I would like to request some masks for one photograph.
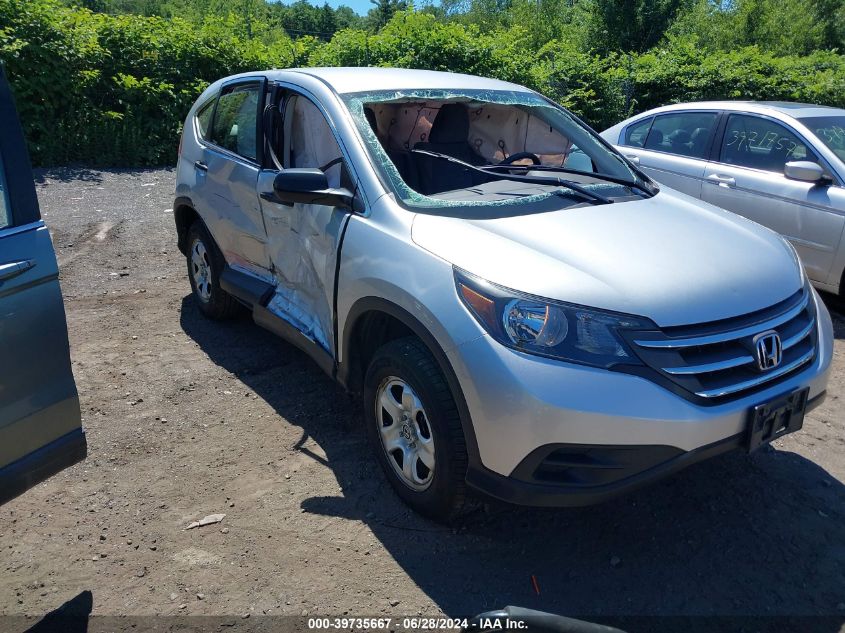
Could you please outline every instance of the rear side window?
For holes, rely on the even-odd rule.
[[[636,147],[643,147],[654,118],[648,118],[643,121],[638,122],[631,125],[627,128],[625,132],[623,144],[627,146]]]
[[[8,227],[12,224],[11,209],[5,175],[5,167],[2,159],[2,155],[0,155],[0,230]]]
[[[216,98],[212,98],[197,111],[196,117],[198,130],[201,138],[206,139],[208,136],[210,129],[212,116],[214,112],[214,105],[216,101]]]
[[[261,89],[260,84],[243,84],[224,89],[219,98],[212,126],[211,141],[218,145],[250,160],[257,160],[257,122],[259,98]]]
[[[654,120],[645,142],[644,148],[694,158],[706,158],[709,140],[715,126],[717,114],[709,112],[684,112],[657,116]]]
[[[817,157],[798,136],[779,123],[768,119],[752,115],[732,114],[728,120],[720,152],[720,162],[745,167],[780,173],[784,172],[785,162],[805,160],[817,162]]]

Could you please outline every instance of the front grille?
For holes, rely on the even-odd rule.
[[[817,345],[815,308],[809,288],[804,288],[788,299],[767,309],[740,317],[692,326],[664,328],[658,331],[630,333],[629,343],[645,364],[659,373],[661,377],[702,399],[713,403],[740,396],[769,386],[798,371],[814,359]],[[755,336],[770,331],[778,332],[782,345],[782,361],[775,367],[763,371],[759,367],[754,343]]]

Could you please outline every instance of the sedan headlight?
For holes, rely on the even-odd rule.
[[[642,364],[618,333],[619,329],[652,329],[656,326],[645,318],[604,311],[526,295],[492,284],[463,271],[455,270],[458,293],[465,305],[489,334],[506,346],[525,352],[603,368],[619,364],[632,365]]]

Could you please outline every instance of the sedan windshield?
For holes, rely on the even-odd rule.
[[[566,111],[535,93],[511,91],[478,91],[411,90],[346,94],[345,100],[385,182],[408,207],[430,211],[471,207],[499,208],[500,214],[537,212],[577,204],[606,204],[621,199],[651,195],[654,190],[624,159]]]
[[[835,153],[840,160],[845,161],[845,116],[808,117],[799,119],[804,125],[812,131],[829,149]]]

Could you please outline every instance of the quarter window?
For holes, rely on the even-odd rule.
[[[685,112],[673,114],[662,115],[656,117],[648,133],[644,148],[684,156],[703,159],[707,158],[708,143],[716,122],[717,114],[710,112]]]
[[[216,101],[216,98],[212,98],[198,110],[196,117],[199,133],[202,138],[207,138],[210,130],[212,116],[214,112],[214,105]]]
[[[643,147],[652,124],[654,118],[648,118],[643,121],[638,122],[631,125],[626,129],[624,139],[624,145],[634,147]]]
[[[720,152],[720,161],[724,163],[779,173],[783,173],[785,163],[790,161],[807,160],[816,162],[818,159],[801,139],[782,125],[774,121],[760,117],[741,114],[731,114],[728,120]]]
[[[845,161],[845,116],[836,115],[834,116],[812,117],[802,118],[798,120],[811,130],[811,132],[831,150],[833,151],[840,160]]]
[[[257,157],[257,119],[259,96],[262,88],[257,84],[234,86],[224,90],[219,99],[213,121],[211,137],[212,142],[239,155],[255,161]]]
[[[8,189],[6,184],[5,173],[5,168],[3,163],[2,156],[0,156],[0,229],[6,228],[12,224],[11,211],[11,207],[9,199]]]

